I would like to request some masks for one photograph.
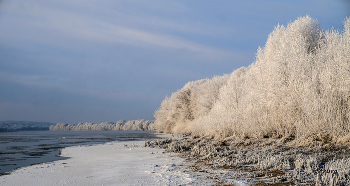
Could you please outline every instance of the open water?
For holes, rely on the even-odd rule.
[[[9,172],[18,168],[40,163],[49,162],[66,158],[59,156],[60,150],[66,147],[73,146],[86,145],[101,144],[113,141],[133,141],[153,139],[157,138],[154,131],[22,131],[18,132],[4,132],[0,133],[0,176],[2,175],[9,174]]]

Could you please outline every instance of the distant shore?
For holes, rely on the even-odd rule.
[[[42,131],[49,130],[49,128],[50,126],[55,124],[56,123],[46,122],[27,121],[14,121],[8,120],[10,121],[0,121],[0,132],[7,132],[26,131]]]

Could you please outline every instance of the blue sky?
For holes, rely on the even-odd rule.
[[[285,25],[301,16],[309,15],[320,22],[325,31],[332,28],[342,31],[345,18],[350,15],[350,3],[346,0],[296,0],[292,1],[276,0],[247,0],[243,1],[233,0],[220,1],[204,0],[199,1],[140,0],[0,0],[0,120],[24,120],[75,123],[80,122],[96,122],[141,119],[154,119],[153,115],[163,99],[184,86],[187,82],[229,73],[242,66],[248,66],[253,62],[258,46],[263,47],[268,36],[277,24]]]

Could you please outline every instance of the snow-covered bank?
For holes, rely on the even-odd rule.
[[[188,169],[189,165],[181,158],[174,154],[164,153],[162,149],[158,149],[143,147],[144,141],[132,141],[128,142],[112,142],[101,145],[68,147],[61,151],[61,156],[69,157],[69,159],[25,167],[17,170],[8,175],[0,176],[0,185],[4,186],[23,185],[36,185],[40,186],[57,185],[116,185],[211,185],[215,183],[211,180],[205,179],[197,175],[190,174]]]
[[[295,140],[289,138],[277,139],[265,138],[267,139],[247,139],[243,140],[231,138],[227,138],[222,140],[217,140],[207,137],[192,136],[179,139],[164,139],[145,142],[145,146],[163,148],[169,153],[176,152],[189,161],[195,162],[191,170],[198,172],[204,172],[221,185],[238,185],[242,183],[247,183],[251,185],[302,185],[331,186],[350,185],[350,147],[318,141],[308,146],[295,146]],[[239,182],[235,180],[244,181]]]

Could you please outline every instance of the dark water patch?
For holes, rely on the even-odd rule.
[[[19,152],[13,152],[9,151],[5,152],[7,151],[0,151],[0,154],[15,154]]]
[[[25,146],[10,146],[9,148],[8,146],[6,150],[10,150],[8,151],[12,150],[16,150],[20,151],[25,149],[27,147]]]
[[[15,164],[0,164],[0,167],[6,166],[11,165],[17,165]],[[2,168],[0,168],[0,169],[1,169]]]
[[[38,148],[38,149],[47,151],[55,149],[61,149],[64,147],[60,146],[53,146],[51,147],[46,147]]]
[[[32,157],[35,156],[42,156],[47,154],[51,152],[52,151],[41,151],[37,152],[26,152],[21,154],[27,155]]]
[[[21,159],[16,158],[10,159],[7,160],[9,161],[22,161],[27,159],[25,158],[34,158],[32,157],[25,157]]]

